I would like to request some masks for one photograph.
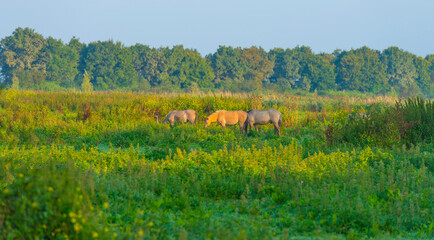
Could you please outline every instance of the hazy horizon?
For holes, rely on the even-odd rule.
[[[197,49],[203,56],[215,52],[220,45],[239,47],[261,46],[267,51],[273,48],[293,48],[297,46],[308,46],[316,53],[324,52],[331,53],[336,49],[349,50],[366,46],[373,49],[383,50],[393,45],[422,57],[434,53],[434,15],[430,13],[434,7],[434,2],[426,0],[406,1],[352,1],[336,0],[325,2],[317,0],[299,1],[250,1],[242,0],[213,2],[209,1],[190,0],[181,2],[173,0],[151,1],[128,0],[120,2],[111,0],[79,1],[64,1],[44,0],[36,2],[27,0],[12,1],[3,4],[6,10],[0,16],[0,39],[10,35],[18,27],[29,27],[46,37],[50,36],[68,43],[73,36],[85,43],[109,40],[118,41],[128,46],[138,43],[155,47],[170,47],[181,44],[187,48]]]

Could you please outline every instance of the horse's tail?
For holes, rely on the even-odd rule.
[[[282,117],[280,114],[278,122],[279,129],[281,127],[282,121]]]
[[[195,119],[193,124],[196,124],[198,120],[198,115],[196,111],[195,112]]]
[[[249,122],[248,124],[248,119],[246,119],[246,122],[245,120],[243,128],[245,133],[247,134],[248,128]]]
[[[243,129],[246,134],[247,134],[249,122],[249,116],[247,112],[246,117],[246,118],[244,122]]]

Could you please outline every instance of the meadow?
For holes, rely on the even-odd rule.
[[[118,92],[96,92],[92,93],[25,91],[6,90],[0,93],[0,239],[397,239],[428,239],[434,237],[434,150],[433,138],[434,106],[432,101],[420,98],[404,99],[359,95],[351,96],[340,94],[319,96],[315,94],[304,96],[277,94],[252,95],[227,93],[161,94]],[[272,126],[259,126],[260,132],[240,133],[238,126],[220,127],[215,124],[205,129],[203,119],[216,110],[242,110],[275,108],[283,114],[282,137],[274,136]],[[160,123],[165,115],[175,109],[195,109],[200,117],[197,125],[179,124],[173,127]]]

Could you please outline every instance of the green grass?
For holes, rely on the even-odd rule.
[[[362,134],[357,125],[345,125],[348,113],[362,109],[370,109],[370,103],[385,99],[364,99],[316,97],[294,98],[285,96],[260,98],[240,96],[171,96],[122,93],[85,95],[75,93],[13,92],[7,91],[0,98],[0,239],[38,238],[43,239],[288,239],[426,239],[434,237],[434,176],[434,144],[427,140],[406,144],[407,139],[415,139],[417,128],[411,130],[411,138],[400,138],[396,144],[384,144],[388,138],[365,142],[363,138],[346,140],[345,136],[376,136]],[[272,126],[260,126],[260,133],[240,134],[238,127],[223,128],[214,125],[205,129],[202,122],[196,125],[185,124],[172,127],[154,122],[153,115],[163,115],[173,108],[196,108],[203,118],[207,109],[234,109],[255,106],[266,108],[270,104],[282,109],[293,109],[286,114],[281,137],[274,136]],[[87,101],[91,103],[91,114],[85,118]],[[393,102],[385,105],[394,108]]]

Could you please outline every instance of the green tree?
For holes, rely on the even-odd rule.
[[[18,90],[19,88],[19,79],[15,76],[13,76],[12,79],[12,83],[10,88],[13,89]]]
[[[321,54],[315,55],[309,47],[303,46],[301,47],[296,47],[292,50],[294,55],[294,58],[298,60],[300,64],[300,75],[302,79],[309,79],[310,84],[305,84],[305,88],[310,85],[310,91],[319,90],[334,89],[336,88],[335,83],[336,78],[335,67],[333,63],[333,56],[326,54]]]
[[[387,66],[387,77],[389,84],[393,87],[397,89],[401,96],[406,97],[420,94],[421,92],[415,81],[418,76],[417,73],[416,68],[413,61],[414,57],[413,55],[400,49],[397,47],[390,47],[383,51],[384,60]]]
[[[167,75],[167,71],[168,69],[167,65],[167,61],[161,49],[151,48],[148,46],[140,44],[137,44],[133,46],[132,45],[131,50],[133,54],[133,61],[134,67],[141,77],[140,84],[141,88],[157,87],[161,85],[165,85],[165,80],[168,79],[160,76]]]
[[[426,58],[426,59],[429,63],[430,67],[428,71],[430,81],[429,79],[429,82],[428,89],[429,89],[427,93],[427,97],[434,98],[434,55],[428,55]]]
[[[244,70],[242,66],[242,58],[241,54],[242,50],[239,48],[235,48],[228,46],[220,46],[215,53],[211,54],[206,57],[212,68],[214,72],[214,77],[213,82],[216,88],[218,89],[234,91],[239,91],[243,82],[243,78]]]
[[[94,85],[95,89],[101,90],[116,89],[126,89],[137,90],[140,79],[139,74],[135,71],[133,63],[133,55],[129,49],[125,47],[119,42],[114,43],[112,40],[101,42],[101,41],[89,43],[83,50],[84,66],[84,70],[88,71],[92,77],[91,81]]]
[[[193,86],[197,86],[202,89],[209,89],[213,87],[212,80],[214,76],[212,69],[209,63],[196,50],[190,49],[184,49],[183,45],[178,45],[170,49],[166,48],[162,50],[167,61],[167,72],[169,77],[168,79],[176,88],[183,89],[187,89]]]
[[[268,58],[268,54],[261,48],[253,47],[248,48],[244,48],[241,53],[241,61],[243,65],[242,67],[244,68],[243,75],[244,80],[240,90],[244,91],[248,91],[261,89],[264,81],[269,80],[273,72],[274,63]]]
[[[277,86],[279,90],[283,90],[288,89],[295,87],[295,82],[300,80],[301,76],[300,75],[300,62],[296,58],[293,51],[289,49],[284,50],[280,48],[276,48],[269,51],[270,56],[271,55],[274,60],[273,74],[271,78],[271,82]]]
[[[82,91],[85,92],[92,92],[93,90],[93,84],[90,82],[91,78],[87,71],[85,71],[83,75],[83,80],[81,86]]]
[[[39,34],[32,29],[28,28],[18,28],[13,32],[12,36],[8,36],[2,39],[0,43],[0,65],[2,73],[5,79],[6,84],[11,85],[13,76],[18,78],[20,82],[20,86],[23,88],[27,88],[40,83],[45,80],[46,65],[47,59],[42,50],[45,47],[46,43],[45,39]]]
[[[416,80],[415,78],[416,83],[421,90],[423,94],[428,95],[426,96],[432,95],[434,85],[430,75],[430,70],[432,66],[432,64],[428,59],[425,59],[421,57],[414,56],[414,64],[416,68],[417,75]]]
[[[185,63],[183,65],[183,70],[185,75],[189,81],[188,82],[185,87],[190,87],[196,85],[201,89],[205,90],[210,89],[214,86],[212,82],[214,75],[213,71],[208,61],[204,58],[196,51],[187,51],[185,59]]]
[[[370,91],[379,92],[387,87],[386,72],[386,66],[381,60],[381,53],[378,51],[372,50],[365,46],[356,50],[346,51],[342,51],[335,57],[336,73],[337,73],[336,80],[339,89],[355,90],[362,91]]]
[[[65,45],[61,40],[57,40],[51,37],[47,37],[47,44],[44,50],[48,56],[47,69],[47,80],[68,87],[72,87],[76,76],[78,73],[78,66],[80,58],[79,52],[75,49],[69,45]]]

